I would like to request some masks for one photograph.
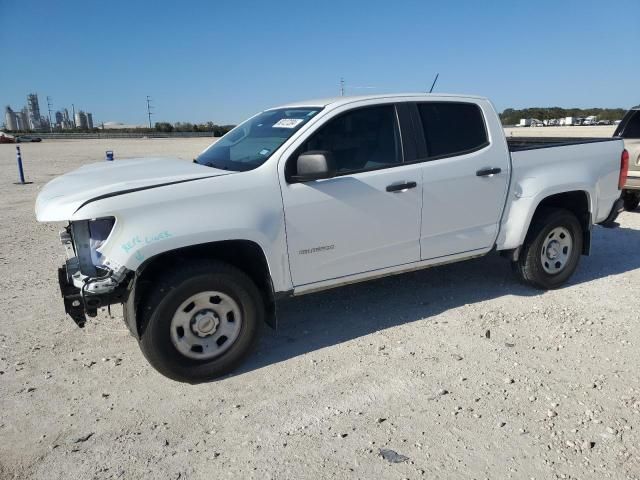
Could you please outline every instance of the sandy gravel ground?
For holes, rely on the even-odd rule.
[[[5,479],[212,479],[216,478],[297,479],[343,478],[640,479],[640,313],[638,295],[640,280],[640,211],[621,215],[619,230],[594,229],[593,256],[583,257],[576,275],[565,289],[542,293],[517,284],[506,261],[493,256],[289,300],[281,305],[279,331],[266,330],[257,352],[237,374],[214,383],[192,386],[167,381],[148,366],[123,324],[119,307],[110,318],[105,312],[80,331],[64,314],[56,282],[56,269],[63,259],[55,225],[36,224],[32,208],[39,187],[52,177],[90,161],[103,159],[106,148],[114,148],[117,158],[142,154],[171,154],[190,159],[207,145],[208,139],[130,140],[53,141],[23,145],[26,172],[33,185],[16,186],[15,147],[0,144],[0,478]]]

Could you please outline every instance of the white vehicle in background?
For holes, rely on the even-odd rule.
[[[66,312],[81,326],[102,307],[123,302],[125,322],[151,364],[161,373],[176,380],[197,383],[228,374],[246,357],[255,341],[261,323],[276,324],[276,303],[279,299],[407,271],[478,257],[496,250],[510,260],[519,279],[535,287],[549,290],[563,285],[576,269],[581,255],[589,254],[594,224],[612,226],[623,205],[619,193],[627,178],[622,139],[590,139],[506,138],[497,113],[487,99],[476,96],[405,94],[338,98],[300,102],[263,111],[235,128],[207,149],[193,163],[164,157],[90,164],[53,180],[40,190],[36,203],[36,217],[41,222],[69,221],[60,237],[69,257],[58,273]]]
[[[625,148],[629,155],[629,168],[627,180],[624,186],[622,195],[625,209],[629,211],[636,210],[640,204],[640,105],[629,110],[619,125],[614,133],[614,137],[618,137],[624,139]]]

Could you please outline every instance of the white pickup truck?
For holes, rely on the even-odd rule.
[[[593,224],[611,225],[622,208],[621,189],[625,182],[627,156],[621,139],[506,139],[498,116],[488,99],[472,96],[407,94],[340,98],[301,102],[266,110],[244,122],[200,154],[194,162],[165,158],[136,159],[88,165],[50,181],[37,196],[36,219],[44,222],[69,221],[61,236],[68,258],[58,274],[66,311],[80,327],[101,307],[124,303],[124,319],[149,362],[161,373],[176,380],[198,383],[229,373],[249,352],[262,322],[276,326],[276,300],[359,281],[477,257],[497,249],[511,261],[520,279],[544,290],[561,286],[576,269],[580,255],[588,254]]]

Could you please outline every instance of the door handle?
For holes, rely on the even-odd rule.
[[[477,176],[488,176],[496,174],[498,174],[501,172],[501,168],[494,167],[496,168],[486,168],[478,170],[476,173]]]
[[[388,185],[385,190],[388,192],[399,192],[414,188],[417,186],[417,182],[406,182],[404,183]]]

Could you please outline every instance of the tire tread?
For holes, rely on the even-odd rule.
[[[577,227],[574,242],[574,255],[577,251],[578,258],[581,253],[582,245],[582,229],[578,220],[572,212],[568,210],[560,208],[544,208],[539,211],[535,215],[528,232],[521,252],[517,261],[512,262],[512,266],[516,274],[523,283],[536,288],[544,290],[558,288],[571,276],[577,265],[577,260],[565,279],[558,283],[549,280],[549,275],[545,273],[537,257],[539,253],[536,245],[542,232],[551,224],[558,221],[564,217],[567,221],[570,217]]]
[[[142,353],[152,366],[165,376],[175,380],[190,383],[199,383],[212,380],[228,373],[234,369],[242,362],[253,346],[257,337],[257,331],[264,320],[263,304],[260,292],[251,279],[246,273],[236,267],[221,261],[205,259],[196,261],[188,261],[170,266],[171,271],[157,277],[145,297],[141,299],[136,312],[140,317],[141,332],[139,342]],[[245,351],[238,355],[230,362],[225,362],[224,368],[212,368],[209,373],[204,372],[195,365],[192,370],[184,367],[179,368],[165,357],[160,349],[154,344],[153,339],[156,334],[154,330],[154,315],[169,292],[177,288],[185,282],[199,277],[213,274],[230,279],[244,289],[251,299],[256,317],[255,331]],[[219,358],[224,359],[227,353]],[[245,323],[249,318],[244,318]]]

